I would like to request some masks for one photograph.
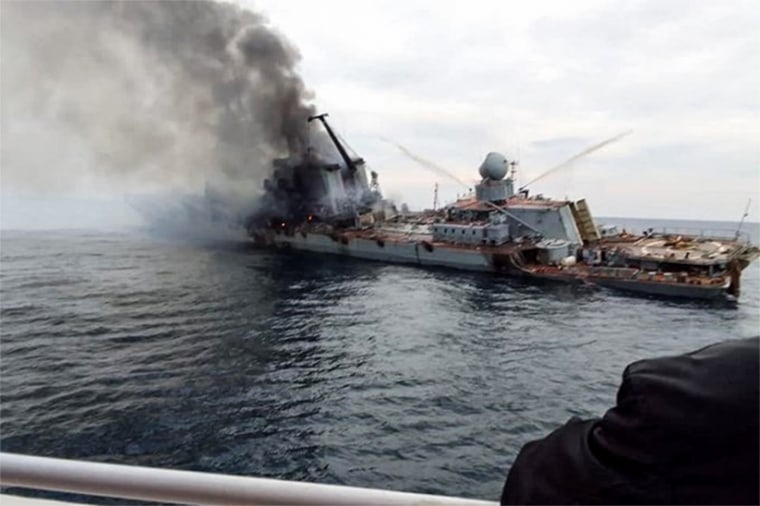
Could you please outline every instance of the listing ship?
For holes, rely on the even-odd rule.
[[[380,193],[377,173],[372,171],[368,179],[364,159],[351,155],[322,114],[308,119],[321,122],[340,156],[340,162],[327,162],[311,149],[299,156],[275,160],[273,176],[265,182],[259,210],[248,219],[246,227],[257,245],[355,257],[379,261],[472,270],[564,282],[590,284],[646,294],[688,298],[737,300],[742,272],[760,253],[743,235],[674,234],[648,230],[640,234],[596,224],[585,200],[573,201],[549,199],[515,187],[514,168],[500,153],[489,153],[479,168],[480,181],[472,193],[439,209],[417,212],[401,212]]]

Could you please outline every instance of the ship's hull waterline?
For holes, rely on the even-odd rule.
[[[325,234],[306,232],[299,232],[292,235],[267,233],[254,235],[254,242],[263,246],[344,256],[390,263],[411,264],[425,266],[447,267],[454,269],[487,272],[505,272],[508,262],[499,263],[498,255],[486,252],[480,252],[470,249],[450,247],[443,245],[433,245],[424,241],[402,241],[383,239],[372,239],[356,237],[351,238],[332,236]]]
[[[620,280],[592,279],[591,282],[603,286],[634,293],[639,293],[669,297],[686,298],[708,300],[735,300],[734,296],[729,295],[727,291],[729,286],[729,282],[719,285],[711,285],[707,286],[645,282],[629,280]]]
[[[639,280],[611,279],[593,277],[583,278],[572,276],[545,276],[517,266],[511,255],[520,251],[520,247],[495,249],[489,248],[475,249],[443,244],[433,244],[427,241],[375,239],[340,236],[309,232],[297,232],[293,234],[279,233],[268,230],[253,235],[254,242],[260,246],[342,256],[382,262],[484,272],[565,283],[585,283],[624,291],[629,293],[706,300],[736,300],[727,292],[728,284],[705,286],[670,283],[644,282]]]

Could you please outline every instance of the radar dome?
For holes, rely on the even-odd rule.
[[[507,175],[507,170],[509,170],[509,163],[502,153],[492,153],[494,152],[486,154],[486,158],[480,165],[480,170],[479,168],[480,176],[484,179],[493,179],[497,180],[502,179]]]
[[[506,176],[508,169],[508,162],[504,155],[494,152],[489,152],[479,169],[480,176],[485,179],[500,180]]]

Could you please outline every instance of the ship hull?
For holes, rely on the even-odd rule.
[[[277,234],[256,235],[253,239],[259,244],[281,248],[352,257],[389,263],[411,264],[423,266],[447,267],[462,270],[481,271],[496,271],[490,255],[469,249],[440,247],[415,241],[404,242],[361,238],[353,238],[349,240],[324,234],[299,232],[292,235]]]
[[[712,285],[693,285],[579,275],[573,275],[566,272],[547,275],[517,265],[510,259],[510,252],[496,253],[478,248],[465,248],[448,245],[432,244],[422,241],[396,241],[315,233],[311,232],[277,233],[268,230],[254,235],[254,242],[262,246],[342,256],[391,263],[437,267],[483,272],[490,272],[512,276],[576,284],[585,283],[644,295],[705,300],[736,300],[728,293],[726,284]],[[516,246],[513,251],[521,251]]]
[[[614,289],[627,292],[632,294],[649,295],[672,298],[700,300],[727,301],[735,301],[736,297],[728,293],[729,283],[714,285],[693,285],[689,284],[656,282],[644,280],[627,279],[574,275],[570,273],[542,273],[525,270],[525,274],[536,279],[549,280],[564,283],[581,283]]]
[[[727,293],[727,285],[713,285],[707,286],[691,285],[671,283],[660,283],[641,281],[613,279],[589,279],[589,281],[600,286],[636,293],[668,297],[696,299],[703,300],[734,300],[734,297]]]

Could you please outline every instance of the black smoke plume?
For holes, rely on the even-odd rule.
[[[309,102],[313,98],[296,69],[301,54],[261,15],[230,4],[201,1],[0,2],[1,74],[0,90],[3,186],[62,192],[84,184],[109,182],[125,189],[162,188],[168,186],[189,190],[207,185],[248,198],[258,192],[264,178],[271,172],[271,159],[297,153],[305,148],[309,137],[307,117],[315,112]]]

